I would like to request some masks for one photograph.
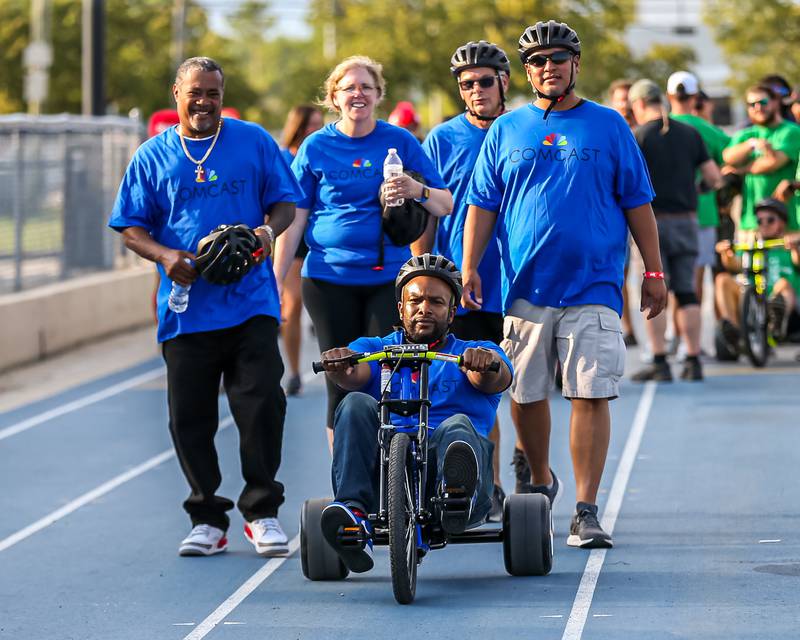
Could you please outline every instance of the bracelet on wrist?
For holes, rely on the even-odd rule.
[[[664,280],[665,276],[664,272],[660,271],[645,271],[643,275],[643,279],[657,279]]]
[[[267,235],[269,239],[270,244],[273,245],[275,241],[275,234],[273,229],[269,225],[266,224],[256,227],[255,230],[263,230]]]

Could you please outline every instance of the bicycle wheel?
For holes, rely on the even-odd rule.
[[[742,293],[740,308],[741,325],[744,336],[745,352],[754,367],[763,367],[767,361],[769,349],[767,330],[767,318],[766,301],[764,297],[757,294],[753,287],[746,287]]]
[[[387,482],[389,533],[389,550],[393,592],[398,604],[410,604],[415,597],[417,566],[417,543],[413,476],[410,465],[410,439],[407,433],[398,433],[393,436],[390,446]]]

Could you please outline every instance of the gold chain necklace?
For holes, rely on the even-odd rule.
[[[192,162],[197,165],[195,170],[196,182],[205,182],[205,172],[203,165],[210,155],[218,139],[222,127],[223,119],[221,116],[220,118],[217,129],[212,140],[211,144],[206,152],[200,160],[196,160],[190,153],[186,145],[182,131],[182,124],[178,129],[178,133],[182,148],[187,158]]]

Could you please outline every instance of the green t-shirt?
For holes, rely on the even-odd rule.
[[[798,171],[798,157],[800,157],[800,126],[783,120],[776,128],[770,128],[759,125],[753,125],[736,133],[731,141],[730,147],[752,138],[766,139],[776,151],[780,151],[788,156],[789,162],[781,168],[773,173],[757,175],[748,174],[745,176],[742,194],[743,200],[741,228],[745,230],[757,230],[757,223],[754,207],[757,202],[772,195],[779,182],[784,179],[793,179]],[[787,205],[789,215],[788,226],[790,230],[800,229],[800,220],[798,220],[798,197],[794,195]],[[755,159],[761,152],[753,152],[750,159]]]
[[[784,278],[790,283],[795,292],[800,292],[800,272],[792,261],[790,250],[778,248],[769,250],[767,254],[768,272],[768,278],[767,283],[768,291],[768,295],[770,295],[775,284],[779,279]]]
[[[721,167],[724,163],[722,153],[730,142],[730,137],[722,130],[696,115],[690,114],[674,114],[670,116],[678,121],[691,126],[698,131],[705,144],[709,156]],[[716,197],[716,192],[698,194],[697,212],[699,227],[715,227],[719,225],[719,216]]]

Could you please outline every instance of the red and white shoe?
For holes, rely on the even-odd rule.
[[[269,557],[285,555],[289,553],[288,539],[281,527],[276,517],[258,519],[250,522],[245,522],[244,527],[244,531],[247,538],[254,546],[259,554],[265,557]]]
[[[207,524],[201,524],[194,527],[186,538],[181,543],[179,549],[179,555],[184,556],[208,556],[223,552],[227,549],[227,539],[224,531],[220,529]]]

